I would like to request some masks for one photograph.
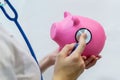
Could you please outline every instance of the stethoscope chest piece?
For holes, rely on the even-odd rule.
[[[91,30],[89,30],[85,28],[81,28],[76,32],[75,37],[76,42],[78,42],[80,37],[82,33],[86,33],[86,44],[87,44],[91,41],[92,37],[92,35],[90,31]]]

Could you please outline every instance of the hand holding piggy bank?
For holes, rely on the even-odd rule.
[[[88,57],[89,56],[93,55],[97,56],[100,53],[104,46],[106,38],[104,30],[102,26],[97,22],[96,21],[89,18],[84,17],[80,16],[72,15],[70,13],[66,12],[64,14],[64,19],[62,21],[54,23],[53,24],[51,28],[51,32],[50,33],[51,37],[59,46],[59,50],[60,50],[67,44],[73,43],[77,43],[79,38],[82,33],[86,33],[86,42],[87,44],[85,49],[83,53],[81,54]]]

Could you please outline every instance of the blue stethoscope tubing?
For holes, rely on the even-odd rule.
[[[6,3],[10,8],[13,12],[15,16],[16,17],[11,18],[13,17],[10,17],[3,6],[0,6],[0,7],[4,14],[9,20],[14,22],[19,30],[27,45],[29,49],[31,54],[35,60],[37,64],[39,64],[36,57],[32,47],[28,39],[21,26],[18,21],[18,14],[14,7],[12,5],[9,1],[10,0],[5,0]],[[41,80],[43,80],[42,75],[41,76]]]
[[[37,63],[38,63],[38,62],[35,55],[31,45],[24,32],[19,23],[17,19],[18,19],[18,14],[15,9],[8,0],[5,0],[8,5],[14,13],[16,15],[14,16],[16,17],[12,18],[9,16],[4,8],[5,7],[0,6],[2,7],[0,7],[7,18],[15,23],[22,35],[31,53],[31,54],[34,58]]]

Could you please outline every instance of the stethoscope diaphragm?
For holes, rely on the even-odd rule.
[[[87,44],[91,41],[92,37],[92,35],[90,31],[91,30],[89,30],[85,28],[81,28],[76,32],[75,37],[76,42],[78,42],[80,37],[82,33],[86,33],[86,44]]]

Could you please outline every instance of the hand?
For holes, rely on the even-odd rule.
[[[76,80],[83,72],[85,68],[85,64],[83,59],[81,55],[81,53],[82,53],[84,49],[86,44],[85,41],[85,34],[82,34],[80,38],[80,45],[78,45],[78,46],[72,53],[73,47],[74,49],[75,44],[69,44],[64,47],[59,53],[56,59],[54,72],[53,79],[54,80]]]
[[[59,51],[57,48],[56,50],[51,53],[47,56],[49,61],[50,66],[54,65],[56,60],[56,56],[58,55]]]
[[[51,53],[45,57],[45,58],[40,61],[40,66],[41,72],[43,72],[49,68],[50,66],[54,65],[56,58],[57,54],[58,56],[58,51],[60,50],[57,49]]]
[[[97,60],[98,60],[102,57],[99,55],[100,56],[95,56],[93,55],[87,58],[86,56],[82,56],[84,60],[85,64],[85,69],[89,69],[90,68],[96,64]]]

